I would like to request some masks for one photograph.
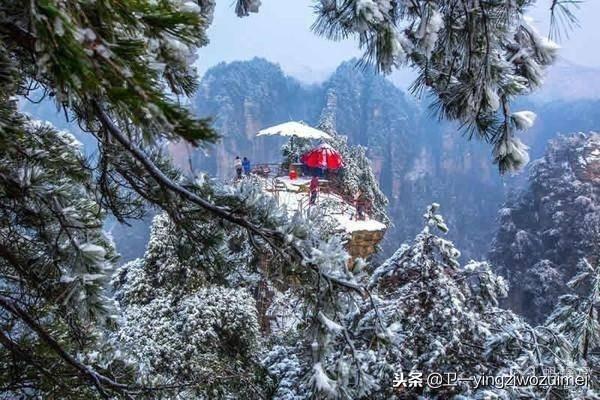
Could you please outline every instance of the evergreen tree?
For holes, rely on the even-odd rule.
[[[11,396],[108,397],[118,393],[134,393],[137,389],[126,366],[113,360],[114,354],[105,340],[106,330],[111,328],[113,314],[103,286],[116,255],[109,240],[102,233],[103,216],[109,212],[122,221],[130,217],[138,217],[144,178],[138,171],[154,168],[154,175],[164,177],[135,143],[143,137],[150,142],[161,137],[181,137],[194,141],[214,139],[215,135],[205,121],[198,120],[172,100],[169,93],[191,93],[194,87],[193,78],[187,62],[195,47],[204,44],[204,21],[199,8],[191,3],[169,2],[99,2],[45,1],[25,3],[3,0],[0,28],[0,135],[3,149],[1,186],[3,251],[0,259],[3,292],[0,302],[2,321],[2,386]],[[73,138],[44,125],[29,121],[17,113],[14,96],[30,96],[40,93],[53,98],[60,109],[97,137],[100,150],[98,166],[88,163],[76,148]],[[118,172],[119,156],[129,170],[128,174]]]
[[[301,156],[308,151],[312,149],[312,142],[308,139],[295,137],[291,137],[289,140],[282,145],[281,150],[282,158],[283,156],[282,168],[287,169],[290,164],[299,162]]]
[[[600,350],[600,318],[599,314],[600,298],[600,262],[595,267],[587,260],[583,258],[579,264],[579,273],[568,282],[569,287],[574,289],[587,284],[589,289],[587,295],[568,294],[560,297],[557,307],[548,320],[548,324],[569,337],[572,341],[576,357],[590,362],[590,355]]]
[[[126,264],[117,271],[113,283],[121,317],[118,330],[111,336],[111,341],[123,357],[136,366],[137,380],[150,386],[165,385],[174,382],[186,383],[162,394],[168,397],[176,396],[229,396],[255,398],[262,394],[256,392],[256,377],[261,371],[257,359],[259,347],[259,332],[258,317],[254,299],[236,278],[229,283],[219,272],[225,272],[232,275],[241,275],[250,268],[252,257],[249,251],[230,250],[235,237],[224,238],[218,227],[209,222],[204,227],[216,234],[212,243],[190,242],[165,215],[161,214],[154,218],[150,240],[144,257]]]
[[[542,323],[554,307],[559,296],[566,293],[568,289],[565,284],[577,273],[577,265],[580,259],[590,257],[596,252],[597,240],[593,233],[600,221],[600,188],[597,184],[595,178],[600,161],[595,152],[600,144],[600,135],[595,133],[560,136],[550,142],[544,157],[532,163],[528,186],[520,193],[508,199],[499,212],[500,225],[490,251],[490,259],[509,283],[512,292],[506,303],[515,311],[521,313],[536,323]]]
[[[0,272],[0,390],[9,397],[51,395],[58,397],[86,398],[92,395],[94,385],[102,395],[122,387],[114,380],[130,376],[122,366],[112,364],[105,350],[109,350],[103,338],[105,330],[114,325],[114,309],[106,297],[105,286],[117,255],[111,242],[101,230],[105,212],[97,201],[98,189],[80,151],[80,145],[71,134],[57,131],[48,124],[7,113],[15,104],[5,104],[2,119],[5,124],[0,131],[0,209]],[[135,212],[135,203],[115,205],[121,213]]]
[[[419,394],[446,398],[459,393],[469,393],[472,388],[459,384],[455,387],[431,388],[424,384],[420,387],[411,388],[407,386],[394,388],[384,382],[393,382],[394,374],[402,372],[406,378],[412,372],[419,372],[424,380],[431,373],[455,373],[459,376],[480,375],[493,371],[494,365],[484,355],[485,346],[493,330],[509,322],[519,320],[516,316],[497,308],[498,299],[506,295],[506,287],[502,278],[494,275],[488,263],[472,261],[462,267],[458,260],[460,253],[450,242],[435,234],[436,229],[446,234],[448,230],[441,215],[437,214],[438,204],[432,204],[424,216],[427,225],[410,246],[403,246],[394,255],[375,270],[371,276],[369,286],[377,288],[377,310],[368,311],[358,324],[364,327],[378,312],[387,329],[372,339],[382,343],[389,341],[389,346],[378,345],[377,356],[373,358],[372,366],[381,380],[379,398],[389,398],[394,392],[401,397],[414,398]]]
[[[471,261],[462,267],[458,261],[459,251],[448,241],[434,234],[436,228],[446,233],[447,229],[435,203],[425,212],[426,226],[411,245],[403,245],[392,257],[376,268],[370,276],[361,275],[371,293],[362,299],[356,298],[338,310],[336,320],[324,314],[316,314],[324,332],[313,344],[313,353],[324,353],[315,364],[306,359],[310,356],[297,342],[303,331],[293,324],[272,339],[274,343],[263,363],[276,383],[275,399],[336,398],[368,399],[463,398],[565,398],[572,399],[597,396],[591,387],[540,386],[523,384],[516,387],[500,388],[484,383],[469,382],[468,377],[517,375],[521,376],[542,375],[552,372],[561,375],[571,374],[583,366],[572,355],[568,338],[551,327],[533,327],[512,312],[498,307],[499,299],[506,296],[507,288],[503,279],[493,273],[489,263]],[[439,387],[427,386],[427,375],[439,372],[446,380],[450,376],[468,379]],[[410,376],[422,379],[420,384],[409,386],[407,381]]]
[[[318,6],[318,18],[313,27],[316,32],[333,39],[355,36],[365,53],[364,60],[373,62],[380,70],[387,72],[400,65],[410,65],[416,68],[418,76],[412,87],[415,92],[420,93],[427,89],[435,99],[434,107],[441,117],[459,121],[466,126],[469,136],[475,135],[493,144],[493,156],[501,172],[518,169],[528,161],[527,148],[516,135],[516,131],[528,129],[535,121],[535,114],[529,111],[511,112],[510,103],[516,96],[527,94],[541,85],[544,67],[555,61],[558,46],[538,32],[525,15],[526,11],[536,1],[470,1],[459,3],[449,0],[402,0],[398,1],[380,0],[322,0]],[[560,13],[568,21],[574,21],[572,10],[573,2],[550,0],[552,14]]]

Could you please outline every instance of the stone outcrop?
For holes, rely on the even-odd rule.
[[[350,238],[347,245],[347,249],[352,259],[361,258],[366,259],[377,251],[377,246],[381,241],[385,233],[385,230],[358,230],[350,233]]]

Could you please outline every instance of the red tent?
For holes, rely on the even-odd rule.
[[[302,155],[300,161],[309,167],[314,168],[324,168],[330,170],[336,170],[343,167],[343,161],[341,156],[337,150],[327,144],[322,144]]]

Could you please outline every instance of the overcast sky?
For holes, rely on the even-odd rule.
[[[245,60],[258,56],[280,64],[285,72],[306,81],[318,81],[324,79],[340,62],[360,55],[354,41],[334,42],[316,36],[309,30],[314,18],[311,0],[262,0],[261,12],[242,19],[236,17],[233,8],[233,0],[219,0],[217,4],[214,21],[208,32],[211,43],[200,51],[198,65],[200,73],[222,61]],[[600,67],[600,28],[597,24],[600,13],[600,0],[585,0],[578,12],[581,27],[572,32],[569,38],[564,40],[559,44],[563,47],[561,55],[564,59],[580,65]],[[531,14],[542,33],[548,32],[549,15],[548,8],[550,0],[538,0],[538,4]],[[400,74],[398,79],[402,80],[404,75]]]

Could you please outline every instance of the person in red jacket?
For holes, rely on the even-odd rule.
[[[310,192],[309,205],[314,205],[316,201],[319,189],[319,180],[318,178],[315,174],[310,181],[309,192]]]

